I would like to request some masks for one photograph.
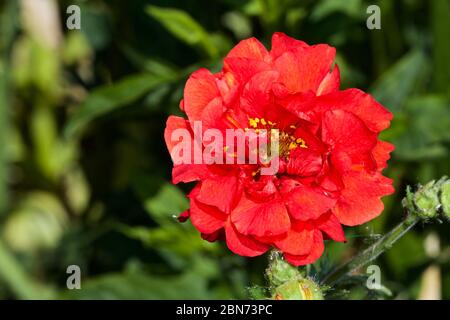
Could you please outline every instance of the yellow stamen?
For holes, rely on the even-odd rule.
[[[257,120],[256,122],[257,118],[255,119],[249,118],[249,120],[248,121],[250,126],[254,128],[257,128],[259,120],[258,118],[258,122]]]
[[[296,148],[297,146],[298,145],[294,142],[291,142],[289,145],[289,150],[292,150]]]

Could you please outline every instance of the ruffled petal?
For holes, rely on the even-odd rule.
[[[314,262],[319,258],[320,258],[324,250],[323,238],[322,233],[318,230],[314,230],[313,245],[310,252],[305,255],[293,255],[286,253],[284,255],[287,261],[292,264],[296,266],[305,265],[310,264]]]
[[[169,116],[166,122],[166,127],[164,133],[164,137],[166,145],[168,149],[169,153],[171,153],[174,146],[180,142],[178,141],[173,141],[172,138],[173,132],[178,129],[185,130],[188,134],[188,135],[192,137],[192,135],[189,123],[186,119],[176,116],[171,116],[173,115]]]
[[[374,149],[372,150],[372,154],[376,162],[377,167],[379,171],[380,171],[387,167],[387,162],[390,158],[390,154],[395,148],[395,146],[389,143],[384,141],[378,140],[378,142]]]
[[[365,125],[363,121],[353,114],[343,110],[333,110],[324,113],[322,123],[322,138],[324,142],[331,146],[332,150],[336,150],[340,152],[344,152],[350,155],[356,155],[369,152],[374,148],[377,142],[375,133],[371,132]]]
[[[277,199],[267,202],[258,203],[248,199],[244,194],[241,199],[241,200],[231,213],[231,220],[239,232],[245,235],[253,235],[259,237],[273,236],[287,232],[290,228],[290,221],[288,213],[283,202]]]
[[[205,108],[212,100],[221,95],[216,84],[216,80],[213,74],[208,70],[203,68],[194,72],[189,78],[186,83],[184,91],[184,101],[183,103],[184,109],[190,121],[198,121],[202,119],[202,114]]]
[[[393,117],[392,113],[376,101],[369,95],[358,89],[353,88],[342,91],[337,91],[318,97],[314,102],[315,106],[311,109],[315,112],[323,112],[329,110],[343,110],[351,112],[360,118],[371,131],[375,132],[379,132],[389,127],[391,121]]]
[[[284,237],[274,242],[275,246],[280,250],[285,253],[296,255],[304,255],[309,254],[313,245],[314,230],[312,225],[308,223],[304,223],[298,222],[288,231]]]
[[[323,215],[318,219],[314,221],[315,227],[319,229],[323,232],[329,237],[335,241],[340,242],[345,242],[346,240],[343,228],[336,216],[330,212]]]
[[[287,173],[292,175],[305,176],[310,176],[316,174],[321,170],[322,166],[322,158],[321,154],[315,153],[303,148],[298,147],[291,151],[289,159],[287,165]]]
[[[268,55],[268,51],[260,41],[253,37],[252,38],[246,39],[239,42],[228,54],[225,58],[243,58],[257,60],[265,60]]]
[[[201,186],[199,193],[196,199],[205,204],[209,205],[214,206],[221,210],[222,212],[229,213],[234,205],[237,198],[240,187],[238,183],[238,179],[234,176],[222,176],[220,177],[216,177],[209,179],[203,180]]]
[[[189,196],[191,201],[190,202],[190,219],[192,223],[200,232],[208,234],[213,233],[222,228],[223,228],[227,219],[227,215],[215,207],[208,205],[202,203],[197,200],[199,191],[199,187],[194,188]]]
[[[266,252],[269,248],[269,246],[258,241],[253,238],[254,237],[244,235],[239,233],[229,218],[225,226],[226,242],[229,249],[233,252],[239,255],[243,256],[247,256],[251,257],[258,256]]]
[[[321,95],[328,94],[332,92],[338,91],[340,86],[340,73],[339,69],[337,65],[336,64],[333,70],[333,71],[327,74],[320,84],[318,89],[317,91],[317,95]]]
[[[261,60],[256,60],[245,58],[228,57],[224,59],[224,66],[223,70],[227,73],[231,73],[238,83],[243,86],[255,75],[261,72],[268,71],[272,70],[269,64]]]
[[[336,203],[336,199],[332,198],[319,188],[314,188],[301,185],[294,189],[287,195],[284,196],[287,208],[291,216],[296,219],[305,221],[312,219],[316,219],[333,207]]]
[[[332,210],[341,223],[348,226],[353,226],[362,224],[375,218],[383,211],[384,207],[383,203],[380,198],[387,195],[391,194],[395,191],[392,185],[392,180],[385,177],[378,173],[370,174],[364,171],[354,171],[346,173],[342,178],[345,188],[341,192],[340,197],[335,206]]]
[[[271,49],[270,54],[274,60],[284,53],[288,51],[295,51],[301,49],[308,48],[309,45],[302,41],[292,38],[281,32],[275,32],[272,37],[272,45]]]
[[[201,180],[206,178],[210,176],[210,173],[206,165],[202,164],[181,164],[179,165],[175,165],[172,170],[172,180],[173,184],[177,184],[181,182],[186,183]]]
[[[284,52],[275,62],[275,68],[280,74],[280,81],[292,92],[305,92],[310,91],[317,92],[320,85],[323,80],[330,71],[335,57],[335,49],[327,45],[322,44],[300,49],[300,50]]]
[[[266,71],[265,72],[261,72],[252,77],[245,87],[242,93],[241,100],[241,107],[248,113],[250,117],[257,117],[262,118],[266,116],[266,111],[273,100],[271,96],[270,91],[273,83],[278,79],[279,75],[276,71]]]

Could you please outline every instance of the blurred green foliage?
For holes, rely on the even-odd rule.
[[[422,183],[449,173],[450,109],[450,5],[448,0],[381,0],[377,1],[359,0],[137,0],[125,2],[116,0],[39,1],[49,6],[29,5],[34,1],[2,0],[0,7],[0,298],[71,298],[176,299],[247,298],[246,287],[262,283],[266,257],[247,259],[231,254],[223,244],[205,242],[189,223],[181,224],[174,217],[189,206],[184,194],[190,186],[171,186],[170,181],[171,162],[162,138],[166,116],[177,112],[186,77],[199,66],[219,70],[222,58],[233,45],[243,38],[254,36],[268,45],[273,31],[281,31],[310,43],[329,43],[337,48],[343,88],[355,86],[369,91],[396,115],[391,127],[381,137],[394,143],[396,148],[386,174],[394,179],[397,193],[385,199],[386,210],[379,218],[364,226],[347,230],[348,244],[328,243],[326,253],[316,266],[338,262],[374,241],[402,218],[400,202],[406,184]],[[442,297],[450,300],[450,234],[446,225],[418,227],[375,262],[381,267],[383,284],[394,292],[392,297],[416,299],[424,286],[423,273],[432,264],[441,269],[435,288],[442,283]],[[66,267],[72,264],[79,265],[82,271],[82,290],[66,290]],[[71,3],[81,6],[81,30],[65,29],[66,9]],[[381,30],[366,29],[367,6],[375,3],[381,7]],[[438,235],[441,247],[437,256],[427,252],[425,244],[431,233]],[[365,290],[354,290],[348,297],[354,299],[372,296]]]

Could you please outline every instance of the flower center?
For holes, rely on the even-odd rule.
[[[298,147],[303,148],[308,148],[305,140],[300,137],[295,137],[295,131],[296,127],[292,124],[287,131],[283,131],[279,133],[278,139],[279,147],[279,157],[286,159],[289,157],[291,151]],[[269,131],[275,127],[277,124],[270,121],[267,121],[263,118],[249,118],[248,122],[250,127],[255,130],[258,134],[260,129],[265,129]],[[271,142],[269,138],[268,145],[268,149],[271,150],[270,146]],[[250,130],[247,127],[246,130]]]

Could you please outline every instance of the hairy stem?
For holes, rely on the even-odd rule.
[[[369,263],[375,259],[385,251],[391,247],[398,240],[420,221],[420,218],[415,215],[410,215],[410,216],[373,244],[356,256],[350,259],[330,272],[321,282],[332,286],[340,282],[342,278]]]

